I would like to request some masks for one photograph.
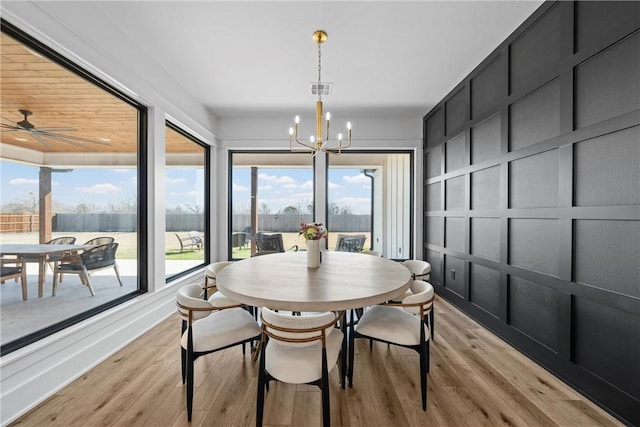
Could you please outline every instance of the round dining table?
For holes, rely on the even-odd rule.
[[[217,288],[227,297],[250,306],[292,311],[339,311],[359,308],[384,302],[404,293],[411,286],[411,275],[408,269],[396,261],[365,254],[334,251],[321,251],[321,265],[317,268],[308,268],[306,264],[306,252],[285,252],[253,257],[233,263],[216,273]]]

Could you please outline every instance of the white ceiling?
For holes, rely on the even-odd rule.
[[[44,2],[38,5],[72,31],[81,35],[96,15],[109,24],[110,35],[90,38],[95,49],[113,52],[114,43],[122,45],[123,52],[134,50],[156,64],[197,101],[218,117],[291,115],[300,110],[313,110],[314,96],[310,94],[310,83],[317,80],[317,51],[311,35],[317,28],[328,32],[328,40],[322,47],[322,81],[333,82],[333,94],[324,98],[325,110],[357,116],[423,116],[541,5],[542,1],[322,1],[255,1],[188,1]]]

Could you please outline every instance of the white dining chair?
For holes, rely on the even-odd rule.
[[[260,340],[261,328],[252,315],[246,309],[237,307],[220,309],[215,307],[208,301],[201,298],[202,289],[200,285],[192,284],[180,288],[177,293],[177,311],[186,327],[181,337],[182,361],[182,380],[184,385],[186,379],[186,387],[187,416],[189,423],[192,417],[194,382],[194,361],[201,356],[242,344],[244,353],[244,343]]]
[[[205,269],[204,276],[205,280],[203,284],[204,295],[204,299],[209,299],[209,294],[210,292],[212,297],[217,291],[217,273],[224,268],[232,264],[232,261],[222,261],[209,264]]]
[[[410,285],[414,293],[405,297],[401,303],[390,302],[369,307],[355,325],[351,324],[350,328],[349,357],[349,386],[352,388],[354,368],[354,349],[355,339],[362,338],[413,349],[419,353],[420,367],[420,377],[422,404],[422,409],[426,412],[427,392],[427,375],[429,368],[429,331],[425,321],[426,315],[433,302],[434,295],[433,288],[423,281],[416,280]]]
[[[343,313],[327,312],[297,316],[277,312],[263,307],[261,311],[262,329],[260,362],[258,376],[257,405],[256,426],[262,426],[263,420],[265,393],[271,380],[294,384],[307,384],[316,385],[321,389],[322,401],[322,418],[324,427],[330,426],[329,371],[337,364],[338,356],[342,354],[340,378],[344,389],[346,346],[346,339],[342,331],[335,326],[343,317]]]
[[[413,280],[421,280],[426,282],[429,286],[433,287],[428,281],[430,280],[431,266],[427,261],[415,259],[417,260],[406,260],[400,263],[404,266],[411,272]],[[435,340],[435,316],[433,304],[428,314],[428,324],[432,340]],[[413,294],[410,287],[404,294],[394,299],[393,302],[401,302],[404,297]]]

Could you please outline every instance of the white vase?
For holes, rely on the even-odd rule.
[[[307,248],[307,268],[318,268],[320,265],[320,253],[319,240],[306,240]]]

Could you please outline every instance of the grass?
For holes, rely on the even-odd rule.
[[[117,259],[136,259],[137,255],[137,233],[133,232],[54,232],[52,238],[64,236],[75,236],[77,243],[82,243],[94,237],[107,235],[112,236],[119,245],[117,253]],[[196,249],[180,251],[178,242],[173,232],[167,232],[165,235],[165,255],[167,260],[204,260],[205,252]],[[4,232],[0,234],[0,243],[37,243],[39,238],[38,232],[32,232],[10,233]],[[283,242],[286,249],[296,245],[301,249],[305,249],[305,242],[303,237],[299,236],[297,232],[283,233]],[[236,259],[249,258],[251,254],[248,244],[246,248],[233,248],[232,254],[232,258]],[[329,234],[328,247],[330,251],[335,247],[337,234],[341,232],[334,232]],[[370,244],[370,233],[364,233],[367,237],[366,247]]]
[[[170,250],[165,253],[165,258],[168,260],[204,260],[204,252],[196,250],[185,250],[181,252],[180,250]]]

